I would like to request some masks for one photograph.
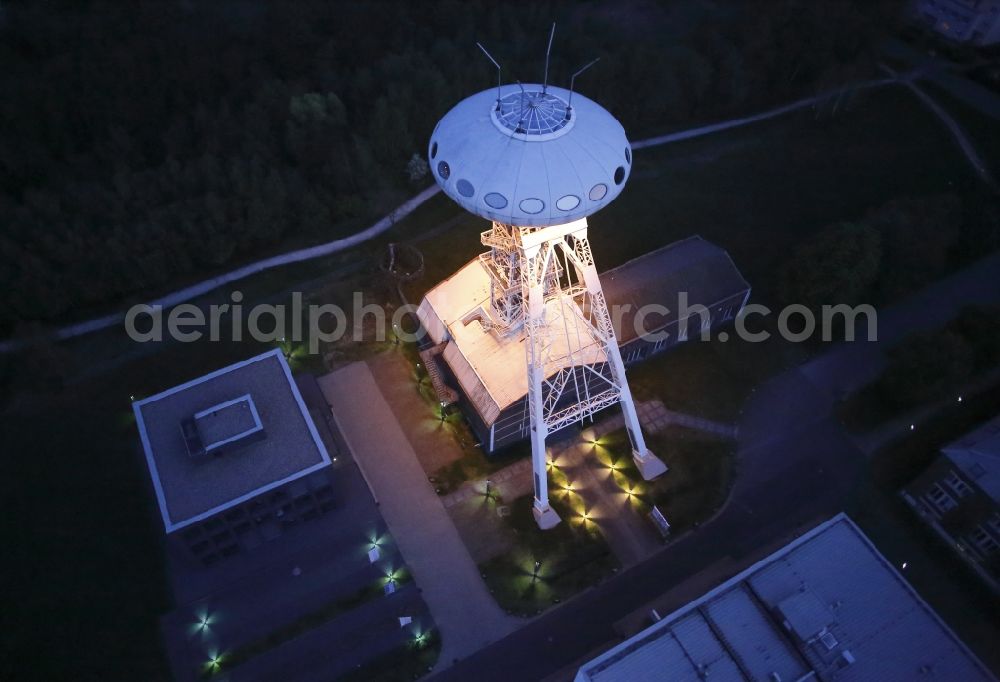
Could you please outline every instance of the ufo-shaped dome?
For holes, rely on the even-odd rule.
[[[590,215],[611,202],[620,193],[631,170],[631,149],[621,124],[603,107],[576,92],[569,107],[570,91],[550,85],[544,92],[540,84],[521,85],[502,86],[498,105],[496,89],[485,90],[460,102],[441,119],[431,137],[428,154],[432,174],[442,189],[465,209],[490,220],[522,226],[560,225]]]

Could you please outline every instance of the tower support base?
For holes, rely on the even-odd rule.
[[[561,519],[557,513],[547,504],[540,507],[537,499],[533,508],[534,517],[540,529],[545,530],[551,529],[560,523]]]
[[[633,450],[633,459],[638,469],[644,480],[651,480],[656,478],[666,472],[668,468],[666,464],[647,449],[643,453]]]

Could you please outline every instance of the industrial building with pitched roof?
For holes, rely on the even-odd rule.
[[[480,259],[473,260],[427,293],[416,312],[435,350],[423,354],[429,370],[438,375],[436,385],[443,403],[458,401],[487,453],[527,438],[530,426],[527,405],[527,375],[521,369],[526,362],[523,334],[502,337],[481,323],[490,307],[490,279]],[[655,250],[599,275],[625,365],[632,364],[735,319],[749,298],[750,287],[725,250],[695,235]],[[583,313],[572,300],[563,305],[550,300],[546,304],[546,323],[559,331],[551,335],[555,349],[544,372],[550,376],[570,362],[568,353],[559,351],[572,338],[595,371],[607,374],[606,360],[598,340],[583,319]],[[577,366],[580,391],[598,380],[589,372]],[[689,311],[680,310],[680,296],[684,295]],[[649,314],[643,318],[636,314],[645,307]]]
[[[883,682],[925,680],[994,680],[992,675],[924,601],[846,515],[841,513],[641,632],[580,667],[575,682],[627,682],[727,680],[765,680],[772,682],[815,679],[848,682]]]

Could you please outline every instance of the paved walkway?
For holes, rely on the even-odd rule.
[[[574,438],[559,441],[550,448],[551,458],[573,483],[574,493],[580,495],[589,513],[602,531],[609,545],[624,568],[638,563],[663,547],[648,521],[641,516],[613,480],[611,472],[593,453],[594,446],[589,441],[624,428],[624,417],[619,413],[596,423]],[[645,431],[655,434],[672,426],[682,426],[702,431],[720,438],[736,438],[736,427],[669,410],[658,400],[637,402],[637,413]],[[490,475],[492,489],[504,495],[504,488],[524,482],[531,489],[531,459],[522,459]],[[483,498],[486,481],[471,481],[463,484],[460,489],[442,498],[443,505],[450,510],[474,498]],[[558,498],[563,492],[550,489],[550,494]]]
[[[963,71],[967,69],[968,65],[959,65],[940,57],[927,54],[897,39],[889,39],[883,46],[883,53],[896,60],[907,62],[913,67],[918,78],[931,81],[956,98],[992,118],[1000,120],[1000,95],[963,75]]]
[[[380,503],[380,510],[407,564],[410,568],[442,636],[442,651],[437,670],[441,669],[512,632],[522,623],[501,610],[488,592],[473,561],[446,511],[431,486],[410,445],[366,364],[358,361],[319,380],[342,432]]]
[[[844,93],[882,87],[896,83],[895,77],[865,81],[849,84],[814,96],[801,99],[786,105],[752,115],[680,131],[674,133],[633,142],[632,146],[633,150],[641,149],[691,139],[774,118],[799,110],[811,107],[835,98],[843,97]]]
[[[975,171],[984,182],[995,190],[997,186],[986,165],[964,130],[950,114],[928,94],[914,83],[915,73],[899,78],[898,82],[909,90],[944,124]],[[885,64],[880,64],[880,68],[897,78],[897,73]]]
[[[491,490],[496,492],[505,498],[509,498],[506,488],[520,488],[519,483],[526,480],[531,487],[532,469],[532,463],[530,458],[525,458],[506,467],[490,475]],[[453,507],[471,498],[476,497],[482,498],[485,494],[485,481],[467,481],[461,485],[457,491],[441,498],[443,505],[447,508]]]
[[[724,439],[736,439],[739,431],[735,425],[721,423],[693,415],[678,412],[667,409],[661,401],[657,400],[637,402],[636,408],[639,419],[646,431],[650,433],[658,433],[672,426],[680,426],[699,431]]]
[[[563,494],[580,496],[589,515],[600,529],[612,551],[625,569],[647,558],[664,546],[657,536],[650,522],[644,519],[613,479],[613,471],[602,463],[594,454],[594,445],[579,438],[571,445],[563,449],[557,457],[556,463],[572,484],[573,492]],[[559,496],[561,492],[550,490],[550,495]],[[563,519],[564,524],[572,519]]]

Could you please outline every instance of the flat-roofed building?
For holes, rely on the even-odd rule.
[[[422,353],[442,403],[459,403],[487,453],[526,439],[530,431],[525,343],[523,333],[499,334],[488,325],[492,283],[481,259],[473,260],[427,293],[416,313],[434,347]],[[748,300],[751,289],[725,250],[696,235],[660,248],[599,275],[625,365],[633,364],[734,320]],[[585,314],[570,297],[546,301],[546,332],[553,345],[544,369],[547,377],[570,365],[569,345],[580,346],[573,359],[590,363],[576,366],[573,379],[562,393],[561,402],[569,404],[588,392],[597,393],[610,376],[602,346],[584,319]]]
[[[133,409],[164,528],[170,540],[188,549],[199,561],[209,564],[278,536],[286,526],[316,517],[334,507],[329,482],[330,456],[317,431],[280,348],[134,402]]]
[[[847,516],[839,514],[714,589],[581,667],[575,682],[700,682],[704,680],[757,680],[775,682],[812,679],[851,682],[882,682],[924,680],[993,680],[993,676],[920,597]]]

